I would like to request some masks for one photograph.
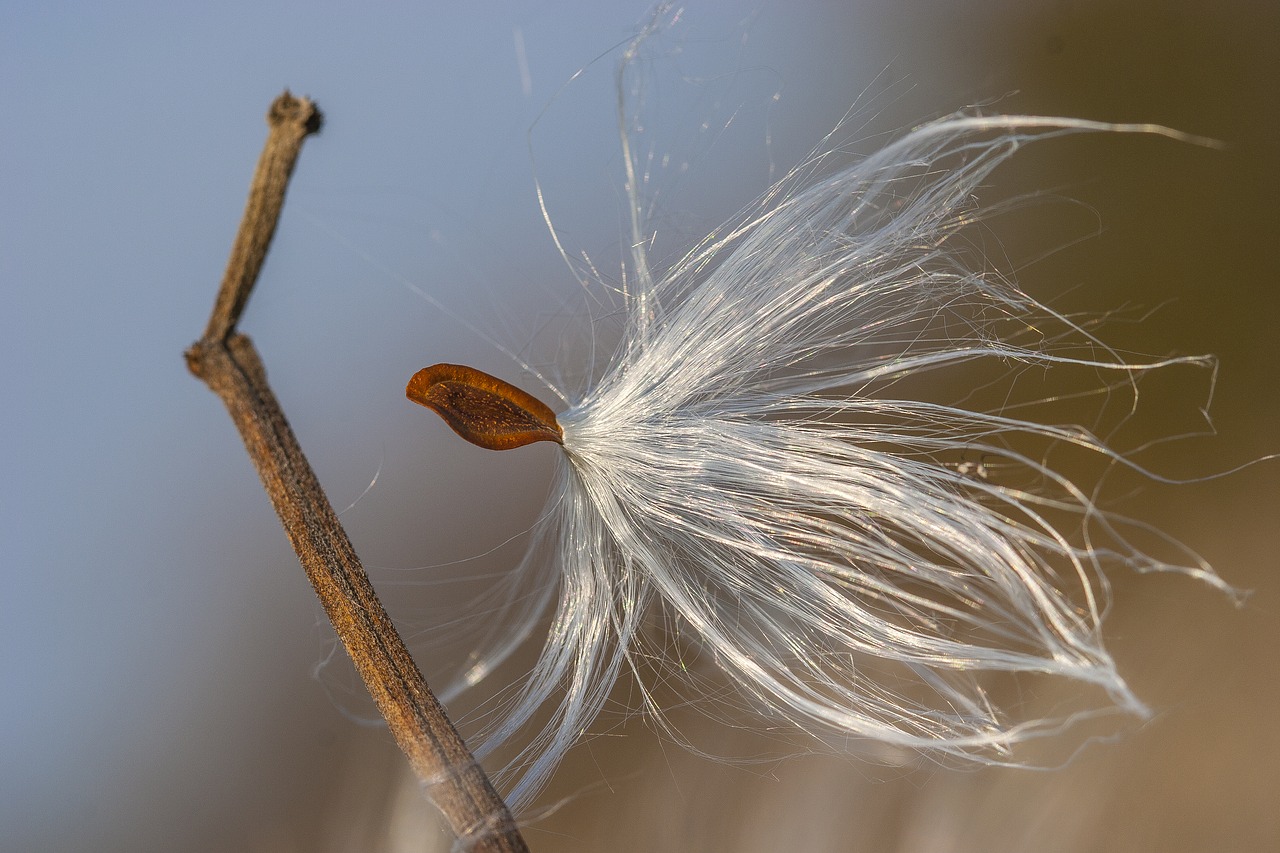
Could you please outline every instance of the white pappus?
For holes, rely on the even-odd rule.
[[[1202,560],[1164,537],[1185,560],[1163,561],[1130,542],[1125,532],[1154,533],[1095,504],[1097,478],[1078,483],[1057,471],[1050,457],[1062,448],[1145,473],[1084,427],[1020,419],[1014,407],[972,405],[972,388],[937,400],[941,382],[916,382],[962,368],[1084,370],[1103,388],[1131,387],[1139,374],[1180,364],[1212,366],[1203,356],[1133,363],[978,261],[957,235],[982,215],[972,196],[992,171],[1027,142],[1079,132],[1131,132],[1202,142],[1162,127],[1040,117],[958,114],[917,127],[874,153],[837,169],[819,155],[791,173],[740,218],[661,270],[652,267],[633,157],[624,138],[632,237],[621,338],[603,369],[558,417],[564,448],[550,499],[527,557],[488,597],[489,641],[477,649],[461,684],[476,685],[551,617],[543,652],[526,680],[508,690],[479,740],[478,755],[519,744],[504,774],[513,808],[525,807],[600,712],[620,675],[633,674],[645,712],[662,722],[661,700],[649,691],[658,679],[696,696],[708,662],[725,675],[716,700],[758,718],[761,726],[806,733],[825,746],[860,738],[941,757],[1015,764],[1014,744],[1060,730],[1076,717],[1020,719],[991,696],[986,682],[994,673],[1032,673],[1079,681],[1094,711],[1145,714],[1102,643],[1101,624],[1107,596],[1105,565],[1185,573],[1228,589]],[[688,669],[669,643],[673,634],[701,660]]]

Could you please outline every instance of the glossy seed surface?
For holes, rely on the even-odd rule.
[[[450,364],[437,364],[418,371],[409,382],[405,392],[408,398],[437,412],[454,431],[474,444],[491,450],[509,450],[539,441],[562,442],[563,434],[553,411],[540,400],[502,380],[470,367]]]

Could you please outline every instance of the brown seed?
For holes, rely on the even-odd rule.
[[[405,392],[408,398],[437,412],[454,431],[470,442],[490,450],[509,450],[539,441],[563,442],[563,434],[553,411],[541,401],[504,381],[471,367],[449,364],[437,364],[418,371],[409,382]]]

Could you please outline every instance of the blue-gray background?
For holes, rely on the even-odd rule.
[[[429,658],[430,570],[411,569],[486,553],[529,526],[545,489],[551,458],[542,448],[499,456],[467,447],[401,396],[408,375],[432,361],[463,361],[520,379],[479,332],[522,350],[577,294],[545,231],[534,196],[535,167],[570,252],[615,255],[623,227],[610,54],[648,15],[644,3],[606,2],[431,4],[5,4],[0,12],[0,281],[8,310],[2,342],[3,560],[0,590],[0,850],[338,850],[334,802],[348,802],[361,754],[390,755],[385,734],[352,721],[367,710],[339,673],[312,674],[331,649],[329,632],[220,403],[186,372],[180,353],[203,329],[264,133],[263,112],[283,87],[315,97],[329,117],[323,134],[306,144],[271,256],[244,320],[305,448],[338,508],[363,498],[343,516],[392,613],[418,642],[429,678],[457,660]],[[1225,365],[1215,404],[1220,436],[1162,456],[1169,473],[1192,476],[1230,467],[1280,445],[1276,326],[1280,17],[1254,3],[866,3],[700,3],[662,47],[678,80],[649,92],[656,148],[671,149],[669,225],[678,237],[694,238],[766,187],[770,166],[791,166],[861,97],[874,99],[878,133],[980,101],[995,109],[1162,123],[1231,142],[1225,154],[1149,139],[1074,140],[1009,172],[1013,190],[1043,185],[1085,202],[1090,215],[1069,234],[1006,234],[1015,260],[1099,228],[1101,234],[1029,268],[1028,287],[1061,294],[1069,307],[1165,306],[1149,320],[1120,329],[1122,344],[1147,353],[1219,352]],[[1114,649],[1141,692],[1169,715],[1093,769],[1076,767],[1072,791],[1095,791],[1116,765],[1130,773],[1116,798],[1087,811],[1106,843],[1186,849],[1228,836],[1264,846],[1280,839],[1274,702],[1277,698],[1276,466],[1153,497],[1142,512],[1174,530],[1255,595],[1241,612],[1204,590],[1164,579],[1121,585]],[[576,800],[532,838],[539,849],[655,849],[653,820],[634,820],[637,771],[671,796],[681,781],[642,725],[613,760],[607,742],[562,791]],[[932,849],[883,786],[872,817],[843,781],[820,788],[821,815],[873,827],[899,849]],[[731,787],[724,802],[665,822],[695,849],[710,849],[738,815]],[[1017,827],[1079,823],[1079,801],[1038,777],[1045,793]],[[1009,827],[1009,803],[952,809],[977,825]],[[506,548],[475,569],[500,570],[516,553]],[[710,790],[699,784],[673,800],[689,808]],[[442,301],[461,321],[423,301],[406,282]]]

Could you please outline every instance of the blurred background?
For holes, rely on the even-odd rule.
[[[449,622],[486,576],[511,566],[546,493],[555,450],[545,445],[497,455],[466,445],[402,394],[409,375],[434,361],[467,362],[539,391],[494,344],[572,372],[581,356],[554,350],[583,301],[541,222],[535,174],[569,253],[587,252],[610,274],[626,238],[613,87],[619,48],[649,16],[644,2],[426,4],[4,4],[0,17],[0,279],[8,306],[0,373],[4,551],[0,600],[0,851],[445,850],[449,844],[351,675],[220,402],[186,371],[181,354],[205,324],[263,139],[265,108],[284,87],[317,99],[329,123],[304,149],[273,250],[242,325],[261,351],[275,390],[382,596],[432,683],[443,683],[465,655]],[[718,225],[809,152],[853,105],[865,151],[899,130],[962,107],[1160,123],[1229,142],[1225,153],[1150,138],[1082,137],[1035,146],[996,175],[988,201],[1043,188],[1080,202],[1004,218],[993,243],[1028,291],[1064,310],[1129,311],[1104,337],[1122,349],[1153,355],[1216,352],[1223,364],[1212,403],[1217,435],[1162,447],[1143,460],[1179,478],[1220,472],[1280,448],[1277,215],[1280,181],[1280,8],[1254,2],[769,2],[689,4],[645,64],[645,144],[657,157],[658,221],[673,249]],[[1115,743],[1092,747],[1059,772],[890,768],[829,756],[742,767],[690,755],[637,719],[611,718],[569,757],[526,832],[533,850],[1091,851],[1280,849],[1279,493],[1275,461],[1193,486],[1144,488],[1119,507],[1175,533],[1251,596],[1242,608],[1182,577],[1117,577],[1107,639],[1121,670],[1159,714]],[[1143,417],[1152,436],[1194,429],[1205,376],[1172,377]],[[678,721],[712,753],[750,754],[752,737],[691,717]],[[465,724],[478,695],[450,706]]]

